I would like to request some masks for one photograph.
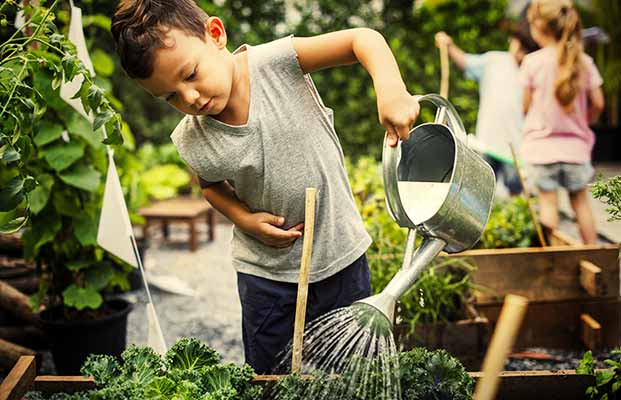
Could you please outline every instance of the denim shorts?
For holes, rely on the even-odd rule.
[[[541,191],[556,191],[560,186],[572,193],[585,189],[594,177],[594,169],[590,162],[581,164],[567,163],[537,164],[531,165],[528,171],[532,180]]]

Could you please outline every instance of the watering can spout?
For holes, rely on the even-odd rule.
[[[391,324],[394,322],[394,311],[396,302],[414,283],[420,275],[440,252],[445,248],[447,242],[438,238],[425,238],[420,246],[412,257],[410,265],[398,271],[381,293],[361,300],[355,303],[365,303],[375,308],[380,311],[387,317]]]

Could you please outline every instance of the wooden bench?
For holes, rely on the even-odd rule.
[[[189,243],[191,251],[195,251],[198,247],[196,225],[201,218],[206,218],[208,241],[214,241],[214,210],[206,200],[202,198],[186,197],[178,197],[172,199],[155,202],[150,206],[139,209],[139,213],[146,221],[143,230],[143,237],[148,238],[150,226],[157,222],[161,222],[164,236],[167,239],[169,235],[169,224],[172,222],[180,222],[187,223],[189,228]]]

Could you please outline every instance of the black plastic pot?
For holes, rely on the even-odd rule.
[[[40,316],[40,321],[42,328],[48,336],[57,373],[61,375],[80,375],[80,368],[89,354],[107,354],[119,357],[126,347],[127,325],[127,318],[129,313],[133,308],[133,304],[121,299],[106,301],[106,306],[112,310],[112,314],[98,319],[84,320],[67,320],[57,319],[56,315],[62,315],[61,310],[53,308],[42,312]]]

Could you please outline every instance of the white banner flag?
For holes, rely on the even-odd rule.
[[[113,155],[113,151],[109,149],[108,154],[109,163],[102,207],[98,230],[97,241],[101,247],[135,267],[138,267],[136,258],[130,238],[133,233],[131,224],[119,178],[114,161]]]
[[[164,355],[167,351],[167,347],[159,323],[154,307],[152,303],[146,303],[146,309],[148,325],[147,345],[153,349],[154,349],[157,354]]]

